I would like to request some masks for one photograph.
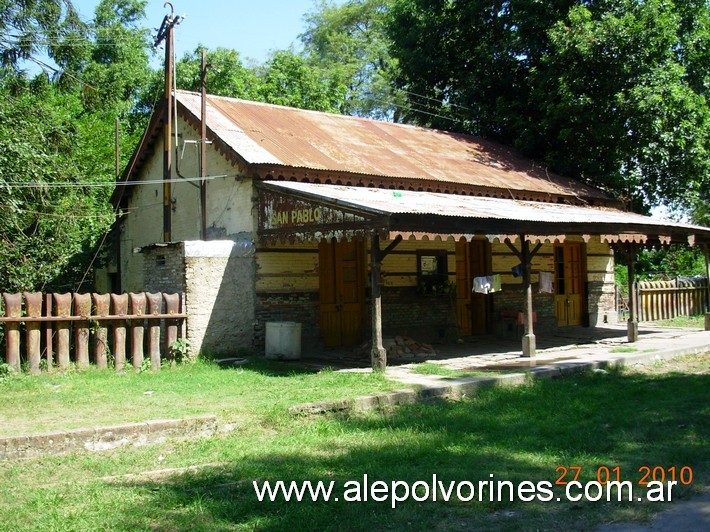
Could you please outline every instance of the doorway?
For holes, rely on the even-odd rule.
[[[321,332],[325,347],[332,347],[354,345],[362,341],[365,291],[364,275],[365,251],[363,241],[339,242],[333,240],[329,242],[320,242],[319,248],[320,325]]]
[[[488,332],[490,312],[490,302],[486,294],[472,293],[473,279],[480,276],[486,276],[491,274],[491,260],[490,243],[486,240],[472,240],[471,242],[461,241],[456,241],[456,290],[457,296],[456,305],[457,323],[460,336],[480,335]]]
[[[579,243],[567,243],[554,246],[555,276],[555,306],[557,326],[575,326],[583,324],[583,310],[585,301],[584,286],[584,262],[583,245]]]

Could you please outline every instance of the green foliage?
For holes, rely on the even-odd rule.
[[[409,91],[411,103],[425,110],[408,112],[406,118],[420,123],[494,137],[518,147],[528,155],[544,160],[552,169],[600,187],[631,203],[637,209],[666,202],[688,208],[710,185],[710,111],[706,97],[710,82],[707,44],[710,37],[710,6],[707,2],[651,0],[530,2],[526,0],[449,2],[422,0],[398,0],[394,5],[389,29],[392,40],[391,54],[399,60],[399,85]]]
[[[171,360],[178,364],[188,362],[190,358],[191,353],[190,340],[186,338],[179,338],[170,345],[169,351],[169,355]]]
[[[50,79],[43,73],[29,80],[21,73],[6,69],[0,73],[0,289],[11,291],[50,289],[77,289],[92,261],[96,244],[115,218],[109,203],[110,186],[94,187],[82,183],[111,183],[115,176],[114,166],[115,120],[120,118],[125,146],[132,146],[142,131],[142,122],[131,113],[140,87],[148,77],[147,33],[135,25],[142,16],[145,2],[137,0],[104,0],[99,4],[93,23],[45,36],[44,48],[61,68],[61,74]],[[25,16],[32,17],[35,5],[43,2],[27,3]],[[7,12],[0,12],[0,19],[7,28]],[[38,40],[27,53],[34,54],[40,47]],[[41,34],[42,26],[32,26]],[[12,12],[19,17],[18,7]]]
[[[193,53],[187,53],[181,58],[176,67],[177,77],[176,83],[179,88],[199,92],[201,88],[201,64],[202,50],[206,51],[207,74],[206,79],[209,94],[247,99],[254,99],[257,95],[258,80],[254,71],[243,64],[237,51],[223,48],[210,51],[202,46],[198,46]]]
[[[659,280],[669,280],[681,276],[706,276],[705,258],[701,249],[697,247],[690,248],[678,246],[674,246],[669,249],[643,249],[637,254],[634,272],[636,281]],[[615,269],[615,283],[624,290],[628,287],[628,274],[626,262],[622,256],[617,255]]]
[[[347,89],[339,111],[346,114],[398,121],[399,105],[405,102],[405,96],[394,88],[393,80],[397,64],[389,54],[389,39],[386,33],[386,17],[393,0],[350,0],[340,5],[334,5],[323,2],[306,17],[307,30],[300,37],[304,45],[304,54],[308,62],[328,72],[330,77],[338,80]]]
[[[301,56],[291,51],[278,51],[259,69],[260,85],[258,89],[259,99],[264,102],[318,111],[337,112],[344,100],[346,88],[337,77],[330,76],[328,71],[311,65]]]
[[[0,4],[0,67],[14,71],[21,67],[22,60],[35,59],[37,52],[46,51],[52,59],[58,57],[62,54],[59,43],[65,39],[84,37],[87,29],[86,24],[82,22],[70,0],[35,0],[22,2],[3,0]]]

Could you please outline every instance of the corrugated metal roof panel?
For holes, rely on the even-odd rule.
[[[560,195],[605,198],[602,192],[579,182],[550,173],[502,145],[476,137],[405,125],[346,116],[291,108],[217,96],[208,96],[207,125],[250,164],[273,164],[302,169],[353,173],[371,176],[433,181]],[[177,100],[199,117],[199,94],[177,91]]]
[[[657,228],[682,228],[710,235],[710,229],[703,227],[671,222],[633,213],[608,208],[577,206],[562,204],[437,193],[404,191],[373,188],[353,187],[292,182],[266,182],[271,186],[281,189],[286,193],[290,191],[325,201],[381,215],[409,214],[420,215],[431,215],[477,219],[510,220],[525,222],[616,224],[622,229],[626,225],[634,224]]]

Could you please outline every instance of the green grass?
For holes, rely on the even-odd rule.
[[[610,348],[610,353],[627,353],[636,352],[639,350],[638,349],[634,347],[624,346],[619,346],[611,349]]]
[[[694,316],[680,316],[667,320],[656,321],[651,323],[658,326],[676,327],[687,328],[697,328],[704,329],[705,318],[704,315],[696,315]]]
[[[251,485],[253,480],[334,480],[338,486],[367,474],[371,480],[430,480],[434,473],[443,481],[503,480],[555,481],[557,466],[580,465],[582,481],[594,479],[598,466],[619,467],[624,480],[639,481],[641,466],[692,466],[696,479],[677,496],[707,487],[710,480],[708,445],[710,434],[710,407],[707,403],[710,358],[707,354],[647,367],[577,375],[563,379],[536,381],[518,388],[491,388],[463,401],[426,403],[398,407],[392,412],[293,418],[273,413],[302,398],[294,389],[317,386],[335,376],[304,374],[278,375],[263,371],[248,378],[236,370],[222,370],[232,378],[234,399],[223,396],[233,409],[241,405],[253,414],[233,432],[209,439],[174,441],[107,452],[0,463],[0,530],[148,530],[397,530],[407,528],[439,530],[500,529],[592,529],[597,523],[630,518],[645,518],[668,506],[660,504],[541,502],[405,502],[392,509],[388,503],[258,502]],[[154,470],[202,466],[185,474],[158,473]],[[166,372],[164,386],[151,388],[165,391],[177,373]],[[312,400],[321,393],[310,390],[301,392]],[[120,376],[104,380],[106,387],[120,381]],[[26,395],[43,385],[29,386]]]
[[[489,377],[497,374],[500,372],[486,371],[456,370],[437,364],[430,362],[416,364],[411,370],[412,373],[424,375],[436,375],[454,378],[476,376],[485,376]]]
[[[201,361],[153,372],[116,374],[112,371],[91,370],[48,373],[37,376],[19,375],[0,383],[0,435],[48,432],[63,429],[79,428],[156,419],[177,418],[208,413],[215,414],[223,421],[239,420],[251,416],[282,412],[288,406],[296,403],[349,398],[401,387],[377,374],[341,373],[329,370],[309,371],[276,362],[259,360],[236,368],[222,369],[215,363]]]

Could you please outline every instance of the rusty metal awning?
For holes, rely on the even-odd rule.
[[[514,241],[520,234],[533,241],[563,241],[566,235],[599,236],[608,243],[627,242],[648,243],[657,242],[662,244],[710,242],[710,228],[667,221],[615,209],[451,194],[293,182],[256,182],[259,195],[259,236],[267,240],[297,240],[350,239],[377,231],[382,238],[392,239],[399,235],[406,239],[470,239],[476,236],[485,236],[492,240],[509,238]]]

